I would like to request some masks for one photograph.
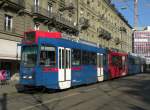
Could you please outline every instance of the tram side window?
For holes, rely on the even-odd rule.
[[[103,67],[103,55],[100,55],[99,61],[100,63],[100,67]]]
[[[116,66],[120,66],[118,67],[122,66],[122,57],[118,56],[112,56],[112,65]]]
[[[96,57],[97,59],[97,54],[93,52],[83,51],[82,52],[82,64],[83,64],[87,65],[85,64],[96,65],[97,64],[97,60]]]
[[[129,58],[129,63],[133,65],[135,63],[134,58]]]
[[[103,65],[106,65],[108,61],[108,57],[105,53],[103,56]]]
[[[82,51],[82,64],[89,64],[89,56],[87,51]]]
[[[140,59],[139,58],[135,58],[135,62],[133,63],[137,64],[140,64]]]
[[[72,52],[72,66],[80,66],[81,64],[81,51],[77,49],[73,49]]]
[[[56,48],[51,46],[41,46],[40,60],[40,65],[44,66],[48,66],[52,67],[56,65]]]
[[[89,52],[89,64],[94,65],[98,64],[97,63],[97,59],[95,58],[97,58],[97,54],[93,52]]]

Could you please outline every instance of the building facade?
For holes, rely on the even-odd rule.
[[[51,32],[52,31],[58,31],[62,32],[64,37],[71,40],[87,42],[98,46],[105,47],[127,52],[132,52],[132,29],[131,27],[120,13],[116,9],[110,2],[110,0],[0,0],[0,51],[0,69],[7,69],[11,71],[11,74],[14,74],[18,69],[19,62],[16,58],[17,54],[20,49],[17,48],[17,44],[21,41],[24,31],[33,30],[43,30]]]
[[[123,17],[110,2],[110,0],[79,0],[78,13],[78,18],[79,16],[78,22],[80,31],[79,36],[80,39],[83,39],[87,41],[92,41],[103,47],[106,47],[115,49],[127,52],[131,52],[132,50],[132,31],[131,27]],[[82,25],[83,17],[87,23],[84,23],[87,25],[83,27],[83,30],[80,25],[81,23]],[[86,27],[88,28],[85,28]]]
[[[150,64],[150,28],[148,27],[143,30],[135,31],[134,34],[134,53],[136,53],[141,56],[143,56],[147,58],[147,64]]]

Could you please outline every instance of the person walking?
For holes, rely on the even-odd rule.
[[[0,70],[0,81],[1,85],[4,85],[6,81],[6,73],[7,75],[6,70]]]

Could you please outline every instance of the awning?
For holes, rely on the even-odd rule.
[[[17,47],[17,45],[19,42],[12,41],[8,40],[0,39],[0,59],[16,60],[19,60],[20,59],[21,47]],[[18,55],[18,59],[17,57]]]

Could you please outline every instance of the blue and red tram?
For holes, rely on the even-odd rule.
[[[21,57],[20,74],[20,84],[25,85],[39,86],[43,86],[47,88],[56,89],[64,89],[69,88],[73,86],[84,84],[88,84],[104,80],[103,65],[103,54],[105,53],[105,49],[101,48],[99,48],[68,40],[61,38],[61,33],[57,32],[49,33],[50,32],[36,31],[30,31],[32,32],[27,32],[25,33],[25,37],[22,43],[22,53]]]
[[[66,89],[71,87],[74,86],[93,83],[111,79],[127,75],[128,71],[127,58],[128,58],[126,53],[110,51],[107,49],[89,45],[79,42],[77,42],[69,40],[62,38],[62,36],[60,32],[54,32],[34,31],[28,31],[30,32],[25,32],[25,35],[23,40],[21,44],[21,53],[20,76],[20,84],[24,86],[31,86],[40,87],[40,86],[51,89]]]

